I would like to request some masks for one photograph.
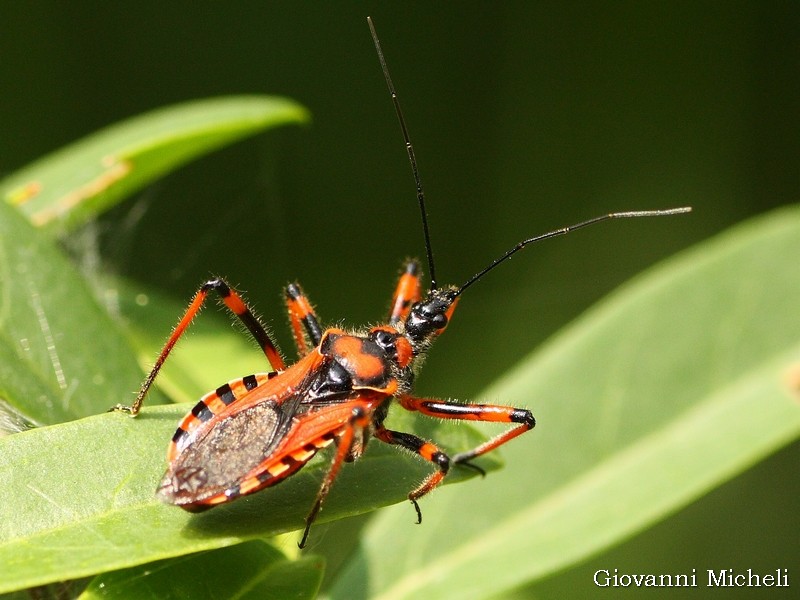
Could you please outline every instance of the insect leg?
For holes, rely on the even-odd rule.
[[[302,549],[306,544],[310,530],[333,483],[336,478],[341,467],[350,453],[353,444],[365,426],[369,426],[370,416],[363,406],[357,404],[352,410],[352,414],[347,424],[343,429],[337,440],[337,450],[318,492],[315,502],[305,520],[305,528],[301,539],[298,543],[298,547]]]
[[[300,357],[305,356],[311,349],[319,344],[322,336],[322,331],[313,308],[298,283],[291,283],[285,289],[286,304],[295,341]]]
[[[168,339],[150,372],[144,382],[133,404],[129,406],[118,404],[109,410],[114,411],[123,411],[135,416],[139,411],[148,391],[174,346],[186,330],[200,310],[210,291],[215,291],[220,297],[227,308],[244,324],[260,346],[270,364],[274,370],[285,370],[285,364],[276,347],[263,326],[254,315],[238,293],[234,290],[221,278],[216,278],[208,281],[198,290],[185,312]]]
[[[437,418],[509,423],[514,423],[518,425],[481,444],[472,450],[455,455],[451,460],[455,463],[463,463],[480,471],[478,467],[469,465],[468,461],[492,450],[533,428],[537,422],[530,411],[526,409],[487,404],[475,404],[439,401],[421,398],[407,397],[400,397],[399,402],[403,408]]]
[[[421,300],[421,288],[419,263],[412,259],[407,261],[398,282],[393,296],[389,318],[390,325],[395,325],[404,320],[408,316],[411,306]]]
[[[442,481],[449,470],[451,459],[433,443],[424,440],[412,434],[389,430],[380,425],[375,428],[374,436],[386,443],[401,446],[415,453],[437,466],[438,470],[432,473],[415,489],[410,492],[408,496],[416,511],[418,524],[422,522],[422,513],[417,500],[431,491]]]

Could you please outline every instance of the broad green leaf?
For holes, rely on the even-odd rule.
[[[35,226],[71,229],[87,221],[166,173],[199,156],[268,128],[286,124],[307,122],[308,114],[304,108],[289,99],[266,96],[232,96],[192,101],[155,110],[108,127],[88,136],[33,163],[0,182],[0,198],[18,208]]]
[[[142,378],[134,355],[116,325],[98,304],[74,267],[47,236],[34,228],[11,207],[0,202],[0,420],[0,430],[8,432],[24,429],[27,423],[50,424],[101,412],[117,402],[128,402]],[[8,465],[8,457],[2,456],[0,465]]]
[[[81,596],[80,600],[156,598],[167,600],[175,598],[188,598],[261,600],[293,598],[299,600],[315,598],[324,572],[324,559],[314,556],[291,561],[276,549],[261,541],[253,541],[232,547],[176,558],[104,574],[95,578]]]
[[[506,447],[507,468],[487,480],[444,490],[428,503],[426,517],[435,524],[422,535],[402,536],[403,514],[388,508],[368,524],[360,546],[330,593],[333,598],[486,598],[550,575],[653,524],[800,436],[800,405],[797,382],[800,365],[800,210],[795,206],[746,223],[681,256],[618,291],[491,387],[484,396],[533,405],[539,424],[534,434]]]
[[[300,472],[276,487],[198,515],[159,503],[153,494],[163,472],[166,448],[179,420],[192,405],[169,405],[144,409],[136,419],[120,413],[108,413],[56,426],[36,429],[0,439],[0,576],[0,592],[81,577],[199,551],[219,548],[300,528],[316,494],[322,473],[329,466],[329,453],[322,453]],[[373,443],[358,463],[344,467],[320,515],[319,522],[362,513],[384,505],[404,501],[407,494],[432,468],[419,459],[384,444]],[[482,439],[472,428],[420,419],[402,411],[389,419],[390,426],[433,437],[445,448],[457,451],[472,447]],[[454,468],[446,480],[451,483],[475,474],[471,469]],[[497,458],[488,455],[478,461],[487,471],[498,467]],[[406,500],[407,526],[412,527],[417,516]],[[315,532],[312,528],[310,543],[313,551]]]

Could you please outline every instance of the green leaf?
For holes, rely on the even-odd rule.
[[[108,413],[52,427],[45,427],[0,439],[0,568],[0,592],[85,576],[189,553],[218,548],[300,528],[316,494],[322,474],[329,466],[329,455],[324,452],[300,472],[274,488],[197,515],[157,502],[154,492],[163,472],[165,451],[180,418],[190,410],[189,404],[145,408],[136,419],[120,413]],[[356,465],[345,465],[321,513],[319,522],[366,512],[385,505],[406,500],[406,495],[432,468],[421,460],[383,444],[374,443]],[[482,438],[471,427],[454,427],[429,420],[420,420],[428,429],[410,423],[414,416],[400,410],[400,419],[393,417],[390,425],[434,437],[446,448],[459,451],[476,445]],[[455,468],[446,480],[452,482],[474,475],[471,469]],[[479,465],[488,470],[499,467],[496,457],[482,457]],[[404,501],[409,528],[417,518],[410,504]]]
[[[95,300],[85,282],[64,255],[44,233],[35,229],[11,207],[0,202],[0,430],[7,432],[23,429],[31,423],[50,424],[102,412],[117,402],[127,402],[140,383],[142,376],[135,358],[121,332]]]
[[[197,157],[268,128],[291,123],[302,123],[308,121],[308,113],[303,107],[286,98],[265,96],[232,96],[188,102],[155,110],[100,130],[29,165],[0,183],[0,198],[17,207],[36,226],[69,229],[86,222],[164,174]]]
[[[330,592],[333,598],[486,598],[550,575],[655,523],[800,436],[800,406],[797,383],[800,366],[800,268],[800,210],[795,207],[746,223],[681,256],[618,291],[495,384],[484,396],[533,404],[539,424],[535,433],[507,446],[508,468],[485,480],[441,491],[427,506],[428,529],[422,534],[404,535],[403,515],[392,508],[382,512],[367,527],[360,546]]]
[[[80,600],[155,598],[165,599],[178,598],[191,598],[261,600],[293,598],[298,600],[315,598],[324,572],[324,559],[312,556],[291,561],[276,549],[261,541],[252,541],[234,547],[167,560],[101,575],[94,579],[84,593],[80,596]]]

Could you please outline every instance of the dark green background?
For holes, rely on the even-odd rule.
[[[311,127],[270,133],[208,157],[158,183],[77,237],[86,257],[96,242],[107,267],[185,298],[211,273],[222,274],[244,289],[288,348],[278,290],[289,280],[300,279],[325,320],[353,325],[382,318],[401,259],[423,254],[413,186],[399,132],[364,19],[374,17],[409,124],[425,184],[439,279],[457,284],[520,239],[607,211],[693,205],[691,217],[608,224],[530,249],[465,294],[453,325],[432,353],[419,384],[420,393],[470,399],[515,360],[599,298],[646,266],[749,216],[798,199],[800,134],[800,10],[794,2],[446,3],[168,3],[0,3],[1,175],[108,123],[173,102],[222,94],[263,93],[286,95],[306,105],[315,117]],[[541,586],[550,595],[573,589],[593,590],[590,573],[603,566],[638,573],[733,567],[771,569],[798,566],[797,444],[642,536]],[[531,390],[531,398],[502,399],[517,404],[547,402]]]

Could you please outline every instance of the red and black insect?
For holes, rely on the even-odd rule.
[[[375,46],[401,126],[416,183],[430,276],[430,290],[423,295],[419,262],[408,260],[395,290],[387,323],[357,331],[321,327],[311,304],[296,282],[285,288],[286,305],[300,360],[288,367],[265,329],[236,291],[220,278],[206,282],[198,291],[161,352],[131,407],[119,405],[113,408],[136,416],[148,391],[173,348],[212,291],[219,295],[227,308],[246,326],[264,353],[274,371],[246,376],[225,384],[205,395],[181,422],[168,449],[168,469],[157,491],[161,499],[190,511],[201,511],[276,484],[297,472],[320,450],[333,445],[335,453],[306,520],[300,547],[304,547],[310,529],[342,465],[360,457],[371,438],[408,449],[434,465],[435,469],[408,497],[422,521],[418,500],[438,486],[454,463],[472,466],[469,462],[533,428],[536,420],[528,409],[486,404],[473,404],[416,397],[412,394],[415,375],[433,341],[447,328],[461,294],[485,274],[529,244],[609,219],[665,215],[687,212],[689,208],[611,213],[519,242],[460,286],[439,287],[436,280],[423,192],[410,139],[374,27],[368,19]],[[436,445],[413,434],[387,429],[383,423],[394,400],[404,409],[437,418],[509,423],[511,428],[471,450],[450,456]]]

